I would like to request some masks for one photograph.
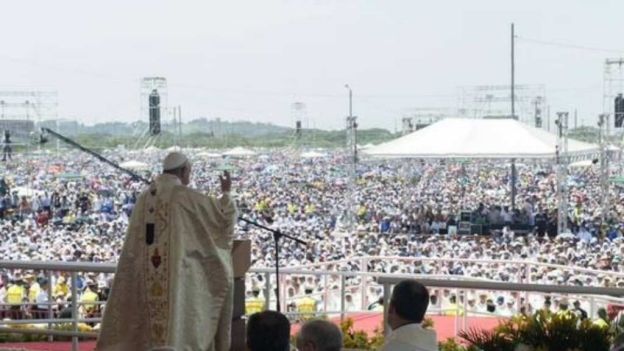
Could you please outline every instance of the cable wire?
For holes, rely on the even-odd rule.
[[[581,45],[562,43],[557,42],[534,39],[524,37],[516,36],[516,39],[526,42],[542,45],[558,47],[564,48],[581,50],[599,52],[608,52],[613,53],[624,54],[624,49],[619,50],[617,49],[609,49],[603,48],[589,47]]]

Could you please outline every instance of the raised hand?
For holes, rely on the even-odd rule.
[[[219,176],[219,178],[221,186],[221,190],[223,193],[230,192],[232,183],[230,174],[227,170],[222,173],[224,174]]]

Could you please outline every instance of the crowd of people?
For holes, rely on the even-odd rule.
[[[609,186],[608,213],[602,212],[598,169],[591,168],[573,169],[567,182],[569,189],[568,235],[556,237],[556,190],[554,169],[548,164],[518,164],[516,209],[510,207],[510,169],[505,163],[483,162],[362,161],[358,167],[358,177],[354,184],[346,167],[349,160],[338,152],[314,159],[301,159],[296,151],[268,151],[259,156],[237,159],[193,158],[193,188],[218,193],[217,175],[225,168],[232,169],[235,195],[241,215],[300,238],[309,244],[305,247],[284,239],[281,246],[282,266],[294,267],[316,264],[311,270],[358,271],[365,269],[371,272],[455,276],[511,282],[624,287],[623,191],[614,185]],[[145,184],[86,155],[71,150],[18,154],[4,164],[4,177],[0,185],[0,260],[41,260],[113,263],[117,260],[136,198]],[[334,310],[340,283],[339,276],[314,274],[302,276],[292,275],[285,277],[284,292],[287,304],[296,305],[296,298],[312,295],[325,310]],[[51,284],[55,291],[61,280],[66,284],[70,277],[59,272],[50,277],[42,272],[7,270],[2,273],[0,297],[7,304],[16,303],[15,285],[23,292],[21,299],[36,305],[41,285]],[[238,237],[252,239],[252,267],[273,267],[275,254],[270,233],[241,222],[237,229]],[[378,301],[382,290],[371,277],[366,279],[367,290],[362,291],[360,277],[347,277],[346,302],[349,310],[364,309]],[[138,172],[148,178],[158,172],[164,152],[110,150],[104,154],[118,162],[138,159],[151,166]],[[80,290],[93,292],[99,301],[105,299],[112,279],[108,274],[80,275],[77,283]],[[470,213],[472,222],[501,227],[485,235],[447,235],[462,221],[461,213]],[[248,282],[250,298],[253,289],[260,290],[259,298],[264,297],[264,274],[249,274]],[[68,306],[68,294],[52,294],[58,313]],[[520,306],[517,298],[505,294],[502,305]],[[369,259],[365,263],[353,257],[393,256],[397,259]],[[439,290],[440,303],[451,304],[450,296]],[[500,295],[492,291],[485,297],[498,304]],[[482,296],[454,296],[477,303]],[[525,267],[510,261],[534,262]],[[517,225],[529,230],[515,233]],[[544,302],[533,301],[534,308]],[[198,152],[186,151],[191,156]]]

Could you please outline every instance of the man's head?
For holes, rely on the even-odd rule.
[[[408,279],[402,281],[395,286],[393,290],[388,312],[388,320],[391,328],[395,329],[405,324],[420,323],[423,321],[429,302],[429,293],[425,286],[414,280]]]
[[[163,162],[163,173],[168,174],[174,175],[179,178],[183,185],[187,185],[190,183],[191,165],[187,157],[183,154],[179,152],[170,152],[165,158]]]
[[[250,316],[247,326],[247,349],[250,351],[285,351],[289,350],[290,324],[287,318],[281,313],[273,311],[264,311]]]
[[[297,336],[296,344],[298,351],[340,351],[343,343],[341,330],[334,324],[325,320],[312,320],[304,324]]]

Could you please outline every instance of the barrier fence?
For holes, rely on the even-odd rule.
[[[289,308],[298,299],[298,295],[288,296],[284,282],[289,279],[293,280],[310,277],[320,283],[320,289],[313,295],[320,303],[314,315],[339,316],[342,320],[348,313],[369,314],[380,314],[383,309],[379,305],[373,312],[367,308],[378,298],[367,293],[370,287],[382,292],[384,310],[388,302],[392,286],[403,279],[412,278],[417,279],[433,291],[437,290],[456,295],[459,307],[449,315],[455,316],[455,334],[470,323],[469,317],[483,315],[482,311],[474,310],[469,304],[468,295],[484,291],[489,293],[510,292],[521,293],[527,303],[545,296],[571,296],[587,305],[590,316],[595,316],[597,307],[609,304],[624,304],[624,289],[582,286],[548,285],[531,283],[528,275],[524,276],[527,282],[500,282],[457,275],[395,274],[368,271],[368,263],[375,260],[391,260],[411,262],[422,261],[442,263],[450,261],[457,262],[485,264],[513,264],[523,267],[524,272],[534,265],[602,275],[607,272],[535,262],[509,261],[391,257],[362,257],[345,260],[308,265],[292,268],[281,268],[280,275],[283,289],[279,292],[283,304],[282,309],[295,321],[307,317]],[[78,275],[85,273],[97,273],[114,274],[116,264],[39,261],[0,261],[0,270],[6,271],[15,270],[43,272],[48,279],[48,310],[37,314],[38,318],[4,320],[0,322],[0,333],[45,334],[51,342],[54,336],[72,337],[72,350],[78,350],[79,338],[84,337],[94,338],[98,334],[93,332],[79,332],[79,323],[99,323],[101,318],[81,318],[79,310],[86,305],[103,304],[104,302],[80,302],[78,288]],[[58,304],[52,297],[53,276],[61,272],[69,274],[71,285],[71,318],[57,318],[53,306]],[[262,276],[264,284],[265,308],[270,309],[275,308],[275,294],[273,290],[275,278],[273,269],[265,268],[250,269],[249,275]],[[360,271],[325,270],[343,263],[352,262],[359,259]],[[25,309],[34,305],[44,305],[44,303],[25,303],[20,305],[12,304],[0,305],[0,310],[10,311],[14,305]],[[432,305],[428,312],[434,314],[449,314],[442,306]],[[24,324],[47,325],[47,328],[32,329],[15,328]],[[52,327],[59,324],[69,324],[72,330],[56,330]],[[610,276],[624,276],[622,273],[608,272]]]

